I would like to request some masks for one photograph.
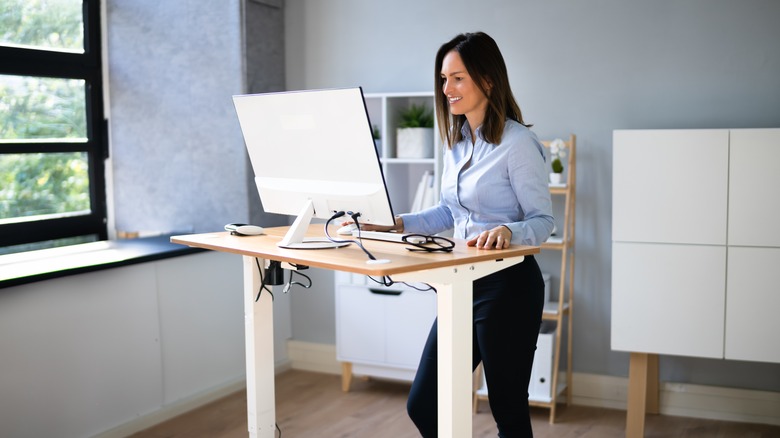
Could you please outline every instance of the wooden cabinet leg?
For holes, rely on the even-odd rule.
[[[647,381],[647,387],[646,410],[647,414],[660,414],[659,405],[659,391],[658,366],[658,361],[659,359],[657,354],[648,354]]]
[[[349,392],[351,384],[352,378],[352,363],[348,362],[342,362],[342,392]]]
[[[644,436],[645,415],[650,405],[654,411],[658,412],[658,358],[657,354],[637,353],[631,353],[630,358],[629,380],[626,433],[626,438],[639,438]]]

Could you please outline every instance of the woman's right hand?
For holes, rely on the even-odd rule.
[[[387,231],[403,232],[404,228],[403,219],[399,216],[395,216],[395,225],[393,226],[378,225],[362,223],[360,225],[360,229],[367,231],[378,231],[389,232]],[[346,221],[342,223],[342,227],[353,223],[352,221]]]

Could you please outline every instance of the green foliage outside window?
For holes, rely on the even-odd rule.
[[[88,172],[85,153],[77,152],[73,153],[8,154],[0,155],[0,220],[33,216],[80,212],[89,211],[90,207]]]
[[[81,0],[0,0],[0,45],[20,45],[52,50],[73,51],[83,53],[84,49],[84,38]]]
[[[89,213],[91,207],[88,154],[84,152],[32,152],[34,145],[62,143],[87,143],[86,81],[82,79],[23,76],[0,73],[0,144],[18,145],[14,152],[0,153],[0,225],[39,216],[64,216]],[[0,0],[0,46],[81,54],[85,52],[84,45],[83,0]],[[26,144],[30,145],[31,153],[23,153]]]
[[[54,140],[71,139],[86,140],[86,133],[85,85],[83,80],[12,76],[0,75],[0,140],[25,139],[50,139]]]

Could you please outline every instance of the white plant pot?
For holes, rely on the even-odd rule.
[[[550,183],[555,184],[561,184],[562,180],[562,174],[560,173],[555,173],[553,172],[549,174]]]
[[[433,158],[433,128],[398,128],[396,134],[396,158]]]

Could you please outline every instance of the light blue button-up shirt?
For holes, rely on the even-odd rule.
[[[492,144],[483,140],[479,134],[481,127],[477,129],[477,141],[472,145],[470,129],[467,123],[463,126],[464,139],[445,152],[444,158],[440,200],[439,204],[418,213],[402,214],[405,233],[435,234],[454,228],[454,238],[472,239],[482,232],[505,224],[512,232],[512,244],[540,246],[550,235],[554,226],[544,150],[536,136],[530,129],[512,120],[507,120],[502,139],[500,144]]]

